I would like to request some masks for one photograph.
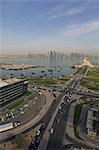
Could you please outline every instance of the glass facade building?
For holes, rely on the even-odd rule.
[[[27,91],[28,83],[28,81],[26,80],[12,79],[13,80],[9,79],[11,80],[7,80],[0,82],[0,107],[2,107],[8,104],[8,103],[13,101],[20,96],[24,95]]]

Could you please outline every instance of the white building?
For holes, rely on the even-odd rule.
[[[86,67],[93,68],[93,65],[89,62],[91,61],[87,60],[86,56],[81,62],[79,65],[75,65],[75,69],[76,68]]]

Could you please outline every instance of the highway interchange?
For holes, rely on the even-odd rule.
[[[28,150],[39,150],[39,147],[43,140],[45,140],[44,137],[45,132],[49,132],[49,136],[48,140],[44,141],[45,142],[47,146],[46,145],[45,149],[50,150],[55,149],[53,150],[60,149],[66,149],[67,148],[65,147],[69,145],[63,145],[63,142],[64,138],[68,140],[73,145],[78,147],[82,147],[81,146],[86,149],[91,149],[93,148],[85,144],[81,143],[77,141],[71,137],[66,133],[66,127],[68,115],[71,104],[75,101],[72,97],[73,94],[79,94],[83,96],[90,97],[90,96],[99,97],[99,95],[94,93],[88,92],[85,93],[85,92],[80,91],[79,87],[80,81],[81,77],[82,79],[82,74],[84,74],[86,70],[86,68],[82,68],[76,71],[78,72],[75,73],[73,78],[65,85],[63,90],[60,90],[58,88],[58,92],[60,91],[60,92],[59,96],[56,96],[53,91],[57,90],[57,88],[53,88],[51,92],[53,95],[53,100],[47,111],[41,119],[34,125],[30,128],[28,128],[22,133],[26,133],[27,132],[33,128],[36,128],[39,124],[40,126],[40,127],[38,131],[37,131],[35,136],[32,140],[30,146],[29,144]],[[47,130],[47,128],[50,122],[52,117],[56,110],[57,108],[58,110],[56,114],[53,122],[52,125],[51,129],[48,131]],[[40,90],[38,86],[37,88]]]
[[[52,126],[51,130],[49,130],[49,140],[44,142],[48,143],[47,144],[47,147],[45,149],[49,150],[56,149],[64,149],[65,147],[65,145],[63,145],[63,140],[65,135],[65,138],[76,146],[79,147],[83,146],[82,147],[87,149],[91,149],[93,148],[85,144],[83,144],[70,137],[69,137],[67,133],[65,133],[67,120],[69,109],[71,105],[71,103],[75,100],[71,99],[72,94],[76,93],[76,90],[79,85],[81,77],[80,78],[80,74],[82,74],[82,72],[85,72],[85,68],[84,67],[84,71],[83,68],[78,71],[77,72],[77,76],[76,73],[74,79],[71,80],[60,95],[58,96],[60,97],[56,98],[58,100],[54,100],[48,111],[42,120],[41,124],[44,123],[43,125],[43,129],[41,130],[40,128],[40,134],[35,136],[35,137],[31,143],[30,147],[29,145],[29,150],[36,149],[40,150],[38,149],[42,148],[41,149],[45,148],[39,147],[41,141],[46,139],[43,139],[43,136],[47,129],[47,127],[52,116],[59,103],[65,94],[64,102],[61,103],[61,106],[58,111],[57,115],[56,115],[53,123]],[[83,95],[88,96],[92,96],[93,92],[91,95],[88,93],[83,93]],[[53,132],[52,133],[50,132],[53,128]],[[93,95],[96,96],[98,95]]]

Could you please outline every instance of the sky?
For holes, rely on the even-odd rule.
[[[28,54],[28,52],[35,53],[47,52],[51,50],[53,50],[65,53],[76,52],[82,53],[86,53],[99,54],[99,0],[43,0],[1,0],[0,3],[0,54]]]

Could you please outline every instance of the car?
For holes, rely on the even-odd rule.
[[[13,113],[12,117],[14,120],[15,117]]]
[[[1,118],[2,122],[4,122],[4,118],[3,117]]]
[[[42,95],[42,92],[39,92],[39,95]]]
[[[23,109],[24,108],[20,108],[21,112]]]
[[[34,150],[36,150],[37,149],[40,142],[41,141],[37,139],[35,142],[34,146]]]
[[[35,144],[36,143],[32,144],[32,142],[28,149],[29,150],[35,150],[36,149]]]
[[[13,112],[10,112],[11,115],[13,115]]]
[[[71,101],[69,100],[68,98],[67,102]]]
[[[55,100],[57,98],[54,97],[53,99]]]
[[[17,127],[17,123],[14,123],[14,126]]]
[[[39,129],[36,133],[37,137],[38,136],[40,135],[40,131]]]
[[[52,127],[50,130],[50,134],[53,134],[54,130]]]
[[[17,124],[17,126],[21,125],[20,121],[18,121]]]
[[[61,110],[61,106],[60,105],[58,109]]]
[[[22,115],[24,115],[24,112],[22,111],[19,113]]]
[[[5,116],[8,117],[8,116],[7,112]]]
[[[31,143],[34,144],[35,144],[35,140],[37,139],[34,138]]]
[[[27,108],[28,106],[28,104],[24,104],[24,108]]]
[[[42,124],[39,130],[40,130],[40,132],[44,131],[45,127],[44,128],[44,124]]]
[[[35,87],[34,85],[34,89],[37,89],[36,85]]]

